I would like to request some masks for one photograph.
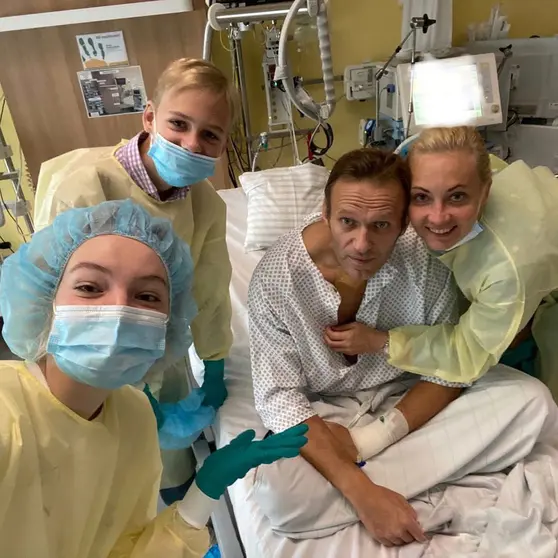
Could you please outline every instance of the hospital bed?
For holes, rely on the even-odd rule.
[[[255,472],[253,471],[229,489],[231,510],[222,499],[220,508],[212,517],[223,558],[307,558],[413,558],[437,556],[510,556],[555,557],[556,550],[537,548],[538,544],[526,532],[525,546],[509,554],[491,551],[483,553],[482,549],[491,535],[479,523],[478,515],[468,525],[463,518],[456,523],[456,531],[434,536],[428,548],[417,543],[400,548],[385,548],[375,543],[360,524],[351,526],[323,539],[291,540],[275,535],[253,497]],[[255,410],[250,369],[247,300],[248,288],[251,276],[264,252],[244,252],[244,242],[247,225],[247,199],[242,189],[219,191],[227,206],[227,242],[233,270],[230,290],[232,306],[232,325],[234,341],[226,366],[227,384],[230,395],[219,413],[214,430],[218,447],[225,445],[241,432],[252,427],[261,438],[267,433]],[[505,513],[514,517],[515,500],[521,503],[519,517],[528,517],[537,505],[527,498],[521,499],[520,489],[506,483],[511,475],[496,473],[470,476],[462,484],[444,493],[444,505],[461,511],[465,517],[469,513],[488,514],[506,500],[506,494],[511,494],[512,503],[506,505]],[[558,487],[555,471],[544,475],[550,483],[544,499],[555,500]],[[199,380],[203,372],[203,365],[193,352],[191,358],[193,375]],[[533,463],[528,463],[523,467],[542,467],[541,463],[535,457]],[[558,519],[553,524],[551,541],[558,533]],[[244,548],[244,555],[235,537],[236,527]],[[456,542],[462,552],[470,543],[470,553],[456,552]],[[435,488],[431,494],[444,492],[443,488]],[[507,523],[499,517],[496,522],[500,530],[500,522]],[[513,403],[502,401],[498,405],[505,406]],[[552,455],[554,463],[558,462],[558,456]],[[228,511],[235,525],[229,520]]]

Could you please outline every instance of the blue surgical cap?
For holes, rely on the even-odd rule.
[[[16,253],[6,259],[2,267],[0,279],[0,310],[4,319],[3,336],[11,352],[26,360],[37,361],[44,353],[44,347],[51,325],[54,298],[67,262],[78,247],[88,240],[101,235],[118,235],[139,241],[153,249],[160,257],[167,271],[170,287],[170,312],[167,332],[164,362],[173,362],[187,354],[191,341],[190,323],[197,311],[191,291],[193,279],[193,264],[188,245],[175,235],[169,220],[152,217],[145,209],[129,200],[104,202],[94,207],[70,209],[58,215],[51,225],[34,234],[30,242],[20,247]]]

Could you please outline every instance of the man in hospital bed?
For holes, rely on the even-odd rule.
[[[544,385],[504,366],[493,371],[458,399],[466,384],[451,384],[436,379],[411,376],[387,364],[386,350],[380,353],[367,334],[368,326],[386,330],[398,325],[432,324],[456,320],[456,293],[449,270],[432,257],[406,221],[411,177],[405,164],[395,154],[369,149],[348,153],[337,162],[326,185],[323,216],[311,216],[302,228],[289,233],[267,252],[253,275],[248,298],[252,368],[256,407],[266,428],[277,433],[303,421],[310,427],[308,444],[299,459],[259,469],[253,494],[275,532],[295,539],[324,537],[360,520],[375,539],[387,546],[426,541],[425,531],[434,528],[419,505],[411,506],[408,500],[438,485],[475,472],[502,471],[530,453],[534,440],[551,441],[557,438],[557,409]],[[507,411],[495,411],[491,404],[496,397],[517,397],[518,402]]]

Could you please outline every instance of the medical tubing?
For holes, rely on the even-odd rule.
[[[213,29],[210,22],[208,21],[205,28],[204,32],[203,47],[203,52],[202,56],[204,60],[210,62],[212,57],[211,52],[211,48],[213,33]]]
[[[320,115],[322,120],[326,120],[333,114],[336,104],[335,85],[331,49],[331,45],[327,13],[327,8],[325,2],[321,2],[319,11],[317,17],[318,38],[322,65],[322,70],[324,83],[325,99],[325,105],[322,105],[321,110],[326,112]]]
[[[294,105],[301,113],[313,120],[319,121],[319,114],[315,107],[315,102],[312,108],[315,112],[311,112],[310,108],[300,102],[296,95],[294,82],[289,73],[287,58],[287,53],[288,31],[292,21],[296,16],[298,11],[307,0],[295,0],[288,13],[285,18],[280,36],[278,56],[279,67],[277,69],[279,76],[276,75],[276,79],[281,79],[286,92]]]
[[[418,138],[420,134],[418,133],[408,137],[401,143],[397,146],[394,152],[397,154],[401,154],[402,150],[407,146],[411,144],[414,140]]]
[[[331,116],[336,105],[334,79],[328,21],[325,3],[321,1],[317,19],[318,35],[326,100],[324,106],[313,102],[309,105],[302,103],[297,97],[294,83],[288,71],[287,52],[288,30],[299,10],[308,0],[295,0],[285,19],[279,43],[279,66],[278,71],[284,87],[292,102],[299,111],[306,116],[318,122],[325,120]]]

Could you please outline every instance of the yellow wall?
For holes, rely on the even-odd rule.
[[[397,0],[329,0],[329,7],[331,39],[335,75],[343,75],[345,66],[368,61],[378,61],[388,57],[400,40],[401,20],[401,9]],[[510,37],[527,37],[533,34],[544,36],[558,34],[558,0],[508,0],[502,3],[504,12],[508,17],[511,24]],[[262,61],[261,32],[253,33],[246,33],[243,40],[243,51],[247,69],[246,74],[249,90],[249,101],[253,134],[267,129],[267,117],[263,87]],[[335,159],[345,152],[358,147],[358,130],[360,118],[374,117],[374,103],[370,101],[362,103],[346,101],[343,97],[338,103],[337,108],[330,122],[334,128],[335,142],[330,154]],[[454,0],[454,46],[463,45],[467,39],[467,25],[472,22],[480,22],[488,19],[491,7],[497,0]],[[303,65],[299,55],[292,53],[291,57],[296,73],[300,73],[307,79],[321,77],[321,69],[316,47],[306,52],[307,62]],[[223,50],[219,35],[213,42],[214,61],[225,70],[229,70],[231,65],[229,54]],[[317,99],[323,99],[322,85],[309,88],[310,93]],[[279,164],[292,164],[291,151],[288,145]],[[262,166],[276,159],[276,150],[261,159]],[[301,126],[308,127],[312,124],[307,119],[297,122]],[[343,94],[343,84],[338,82],[337,89],[339,97]],[[228,44],[224,33],[221,39]]]
[[[346,66],[367,61],[377,61],[387,58],[400,40],[401,9],[397,0],[329,0],[330,27],[335,75],[342,75]],[[558,33],[558,0],[507,0],[501,3],[511,25],[510,37],[527,37],[534,34],[549,36]],[[245,34],[243,40],[243,50],[246,66],[246,75],[253,134],[267,129],[267,116],[263,86],[261,30]],[[374,117],[374,102],[348,102],[343,97],[343,83],[336,83],[339,100],[337,108],[331,120],[335,135],[335,143],[329,154],[332,158],[337,158],[343,153],[358,146],[358,130],[360,118]],[[460,45],[466,43],[468,23],[485,21],[495,0],[454,0],[454,45]],[[291,59],[296,73],[309,79],[322,77],[317,46],[307,48],[304,64],[300,55],[292,52]],[[231,71],[230,54],[226,51],[228,41],[224,33],[213,38],[213,61],[230,75]],[[17,135],[7,106],[1,123],[2,129],[14,152],[14,162],[19,170],[22,166]],[[0,228],[0,235],[17,249],[22,240],[13,222],[6,214],[6,224]],[[259,161],[263,168],[276,161],[280,151],[273,150],[262,155]],[[10,182],[0,182],[5,201],[14,199],[13,189]],[[287,145],[278,161],[280,165],[292,164],[291,148]],[[29,179],[24,179],[23,189],[26,199],[33,200]],[[317,99],[323,99],[322,85],[309,88],[310,93]],[[297,124],[301,127],[311,127],[313,123],[306,119],[298,119]],[[18,221],[25,234],[29,233],[20,217]],[[305,151],[304,140],[299,143],[302,155]],[[277,147],[279,142],[272,142],[271,147]],[[0,86],[0,104],[3,96]],[[0,161],[0,171],[4,167]],[[326,162],[331,165],[332,159]]]
[[[0,124],[7,143],[12,147],[13,153],[12,161],[18,170],[24,169],[22,173],[22,188],[24,195],[27,200],[33,200],[33,195],[30,185],[30,181],[26,175],[24,158],[21,154],[18,139],[10,113],[9,108],[6,103]],[[24,241],[15,223],[5,210],[5,225],[0,228],[0,234],[3,239],[12,243],[12,248],[15,250]],[[10,201],[15,199],[15,193],[11,181],[0,181],[0,187],[5,201]],[[22,218],[18,218],[17,221],[22,231],[28,238],[29,232]],[[0,85],[0,111],[3,104],[4,96]],[[5,171],[4,162],[0,160],[0,173]],[[0,255],[5,256],[10,252],[6,250],[0,251]]]

